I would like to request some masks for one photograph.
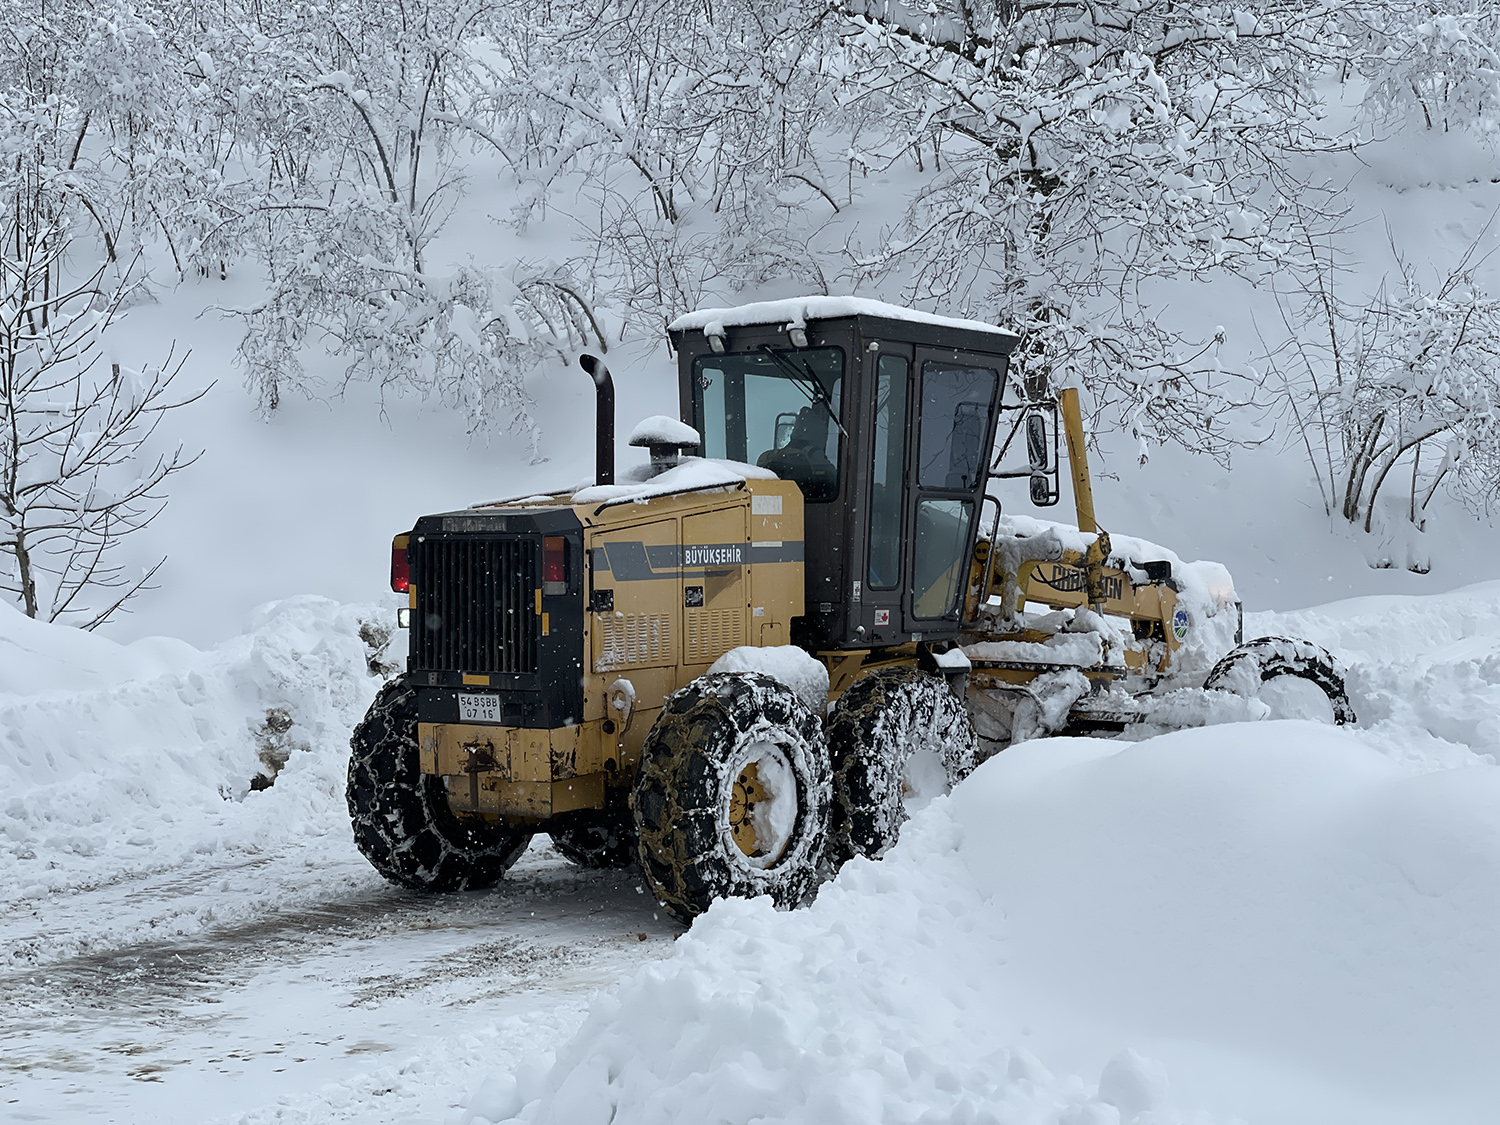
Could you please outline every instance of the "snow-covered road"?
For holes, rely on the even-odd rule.
[[[633,873],[583,872],[559,858],[541,837],[507,880],[489,891],[437,897],[415,895],[384,884],[354,851],[230,859],[181,873],[137,877],[49,898],[0,920],[0,946],[11,953],[10,967],[0,973],[0,1120],[196,1123],[212,1120],[441,1121],[483,1076],[573,1032],[588,996],[643,959],[659,957],[681,928],[656,913]],[[100,922],[130,916],[185,917],[218,907],[237,920],[193,933],[108,947]],[[52,934],[66,950],[104,941],[107,948],[52,957]]]
[[[296,597],[263,609],[246,634],[207,653],[162,640],[122,646],[93,635],[38,624],[0,605],[0,1121],[201,1122],[215,1120],[441,1121],[486,1074],[567,1038],[581,1018],[586,998],[642,960],[660,956],[681,928],[657,914],[634,873],[585,872],[562,860],[540,836],[506,881],[489,891],[427,898],[384,883],[353,846],[343,795],[348,736],[382,679],[372,668],[385,611]],[[285,761],[270,788],[251,789],[271,759]]]

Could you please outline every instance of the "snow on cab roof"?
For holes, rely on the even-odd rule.
[[[808,321],[853,316],[867,316],[981,332],[1017,339],[1017,333],[988,323],[927,313],[875,300],[848,296],[826,296],[815,295],[772,301],[758,302],[730,308],[703,309],[679,317],[669,325],[669,331],[707,330],[711,328],[774,324],[804,326]]]

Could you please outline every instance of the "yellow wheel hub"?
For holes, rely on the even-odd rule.
[[[748,857],[758,857],[762,854],[755,829],[753,813],[756,805],[770,798],[760,780],[757,762],[749,762],[736,778],[730,801],[729,820],[733,840],[738,848]]]

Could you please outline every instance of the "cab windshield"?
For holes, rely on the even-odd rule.
[[[693,366],[693,402],[706,456],[756,464],[798,484],[806,500],[820,503],[835,499],[839,493],[841,440],[840,415],[844,354],[840,348],[764,349],[752,352],[701,356]]]

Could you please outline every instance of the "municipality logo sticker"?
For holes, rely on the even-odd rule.
[[[1177,640],[1183,640],[1189,631],[1190,623],[1190,618],[1188,613],[1184,608],[1178,607],[1173,614],[1172,625],[1173,631]]]

